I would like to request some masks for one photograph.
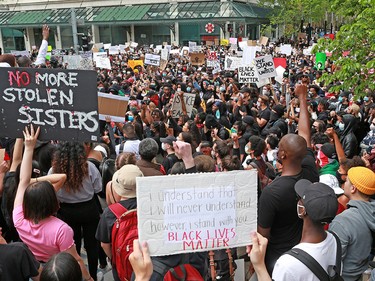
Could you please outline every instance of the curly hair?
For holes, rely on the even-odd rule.
[[[84,145],[81,143],[67,142],[63,142],[59,144],[55,153],[52,165],[53,171],[55,173],[63,173],[67,175],[67,179],[64,187],[67,192],[75,192],[81,188],[83,180],[88,174],[88,168],[87,157],[85,151]]]

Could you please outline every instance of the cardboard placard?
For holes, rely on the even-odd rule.
[[[165,48],[166,49],[162,49],[161,52],[161,59],[166,60],[168,60],[169,56],[169,50]]]
[[[220,45],[224,46],[228,46],[229,44],[229,40],[227,39],[220,39]]]
[[[111,70],[111,64],[109,58],[104,58],[98,57],[95,62],[96,62],[96,68],[99,68]]]
[[[143,67],[144,65],[144,64],[143,60],[128,60],[127,64],[129,68],[130,66],[134,71],[134,69],[136,66],[140,66]]]
[[[138,47],[138,43],[134,42],[131,42],[130,47],[133,48],[137,48]]]
[[[107,43],[103,45],[104,49],[107,50],[111,47],[111,43]]]
[[[0,135],[15,138],[23,136],[22,132],[27,124],[33,124],[41,127],[39,139],[44,140],[89,141],[98,141],[99,133],[97,94],[96,82],[97,76],[96,71],[69,70],[63,69],[27,68],[0,68],[0,90],[1,95],[0,100],[0,109],[2,113],[2,121],[0,124]]]
[[[219,39],[214,39],[214,43],[217,47],[218,46],[220,42]]]
[[[265,55],[267,56],[258,57],[254,59],[255,65],[256,66],[259,77],[259,79],[269,78],[277,76],[276,75],[276,73],[274,64],[273,60],[272,55]]]
[[[298,37],[296,38],[301,39],[305,39],[307,37],[306,33],[298,33]]]
[[[205,54],[203,53],[191,53],[190,56],[190,60],[191,64],[196,66],[203,65],[205,62]]]
[[[107,94],[105,93],[98,93],[98,103],[99,119],[101,120],[105,120],[105,116],[110,116],[113,122],[124,122],[125,118],[125,114],[127,110],[128,102],[129,98],[120,96]]]
[[[149,54],[145,54],[145,62],[143,62],[147,65],[159,66],[160,65],[160,61],[161,57],[159,55]]]
[[[248,46],[257,46],[257,44],[256,40],[248,40],[247,43]]]
[[[264,36],[260,36],[262,37],[259,39],[259,44],[265,46],[267,45],[269,38]]]
[[[189,53],[196,52],[197,44],[196,42],[189,41],[188,45],[189,43]]]
[[[161,70],[165,70],[167,66],[168,62],[169,61],[161,59],[160,62],[160,66],[159,67]]]
[[[259,79],[257,71],[255,66],[242,66],[238,68],[238,82],[241,83],[259,83]]]
[[[233,43],[233,45],[237,45],[238,39],[236,38],[229,38],[229,42],[232,46]]]
[[[225,58],[224,65],[224,69],[227,70],[233,70],[233,71],[239,68],[242,64],[242,57],[236,57],[226,56]]]
[[[93,53],[93,61],[96,62],[98,58],[107,58],[108,56],[106,52],[96,52],[98,53]]]
[[[197,252],[238,247],[252,244],[250,234],[257,229],[257,173],[255,169],[249,171],[236,171],[217,173],[207,173],[152,177],[140,177],[136,178],[137,191],[138,221],[139,237],[140,241],[148,241],[150,256],[161,256],[184,253]]]
[[[173,99],[171,111],[172,111],[172,116],[173,118],[177,118],[183,115],[181,101],[180,96],[177,94],[175,94]],[[184,93],[184,98],[187,114],[190,118],[191,115],[195,99],[195,94],[188,93]]]
[[[10,53],[16,57],[19,57],[24,56],[29,57],[30,55],[30,53],[26,50],[20,51],[14,50],[9,51],[12,52]]]
[[[253,61],[256,56],[257,46],[245,46],[243,50],[242,63],[242,65],[248,66],[246,65],[252,65]]]
[[[292,46],[289,44],[283,44],[285,45],[281,45],[280,48],[280,53],[283,54],[290,56],[292,53]]]
[[[118,55],[119,53],[119,46],[117,45],[115,46],[110,46],[108,50],[108,54],[111,55]]]

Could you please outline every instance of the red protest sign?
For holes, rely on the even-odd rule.
[[[286,58],[273,58],[275,67],[276,69],[279,66],[283,66],[281,67],[286,68],[287,65]]]

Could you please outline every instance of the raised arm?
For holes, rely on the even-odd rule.
[[[307,143],[307,147],[311,147],[311,140],[310,121],[309,114],[307,104],[307,85],[305,84],[297,84],[295,88],[295,92],[297,96],[298,95],[300,103],[300,113],[298,123],[298,135],[299,135],[305,139]]]
[[[49,181],[53,186],[56,192],[63,186],[67,178],[66,174],[51,174],[49,175],[48,175],[36,178],[31,178],[30,183],[33,183],[41,181]]]
[[[327,128],[327,129],[325,133],[334,141],[335,149],[337,154],[338,160],[340,163],[346,160],[346,158],[345,153],[339,138],[336,132],[333,128]]]
[[[48,47],[49,29],[50,28],[46,25],[43,25],[42,32],[43,38],[42,43],[39,49],[37,58],[34,64],[37,65],[44,64],[46,60],[45,58],[47,53]]]
[[[20,176],[20,180],[17,191],[14,203],[14,208],[17,207],[23,203],[23,199],[26,188],[30,184],[32,168],[32,163],[33,153],[36,143],[40,130],[39,126],[35,133],[33,125],[31,125],[30,131],[26,125],[24,132],[25,148],[23,158],[21,163]]]
[[[22,159],[23,143],[23,139],[21,138],[17,138],[14,146],[12,159],[12,163],[10,168],[10,172],[12,172],[16,171],[17,168],[20,163],[21,163]]]

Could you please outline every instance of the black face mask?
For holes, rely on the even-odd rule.
[[[345,183],[345,180],[342,179],[342,175],[337,171],[336,172],[336,177],[338,180],[338,181],[341,188],[341,185]]]
[[[311,130],[311,135],[314,135],[317,131],[315,127],[312,127]]]

